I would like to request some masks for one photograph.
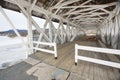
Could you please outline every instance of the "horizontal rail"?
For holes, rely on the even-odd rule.
[[[77,49],[85,50],[90,51],[99,52],[109,54],[113,54],[120,55],[120,50],[112,49],[100,48],[94,47],[84,46],[78,45],[80,46],[76,45]]]
[[[33,43],[44,45],[54,46],[56,43],[52,43],[46,42],[41,42],[33,41]]]
[[[51,53],[54,54],[55,52],[50,50],[39,48],[33,47],[33,49],[39,50],[43,52]]]
[[[117,68],[120,68],[120,63],[112,62],[103,60],[92,58],[80,56],[76,57],[81,60],[91,62],[104,65]]]
[[[75,62],[77,65],[78,59],[81,60],[95,63],[104,65],[117,68],[120,68],[120,63],[108,61],[98,59],[92,58],[81,56],[78,55],[78,49],[83,50],[90,51],[103,53],[107,54],[111,54],[120,55],[120,50],[110,49],[100,48],[87,46],[83,46],[76,44],[75,47]]]

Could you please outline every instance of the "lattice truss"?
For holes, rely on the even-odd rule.
[[[104,20],[104,22],[102,24],[100,29],[99,29],[97,34],[98,34],[100,40],[109,47],[111,48],[120,49],[120,2],[118,2],[115,9],[114,8],[113,13],[110,14],[108,18],[108,20]]]
[[[100,25],[101,23],[105,23],[103,22],[110,19],[108,18],[110,15],[114,15],[113,10],[116,6],[117,2],[103,3],[105,4],[99,3],[95,0],[50,0],[50,2],[47,1],[45,5],[42,3],[43,4],[39,3],[45,0],[4,0],[4,1],[17,5],[22,13],[25,15],[28,21],[29,25],[29,39],[30,43],[32,40],[32,35],[33,37],[32,30],[32,25],[34,25],[36,29],[40,34],[38,40],[39,41],[45,41],[50,42],[63,43],[67,41],[72,41],[77,37],[84,34],[85,32],[84,28],[80,25],[91,24]],[[45,28],[41,29],[40,26],[42,25],[38,25],[32,17],[31,15],[35,14],[33,13],[39,14],[35,16],[39,16],[45,19],[46,21],[43,27]],[[45,31],[47,25],[49,25],[49,34],[46,34]],[[58,25],[56,29],[56,27],[53,23],[52,21],[55,21],[59,23],[59,27]],[[66,28],[65,26],[66,24]]]

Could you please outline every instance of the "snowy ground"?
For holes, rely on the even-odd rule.
[[[13,38],[11,38],[4,36],[0,36],[0,69],[2,69],[7,68],[7,67],[17,63],[27,58],[28,54],[27,53],[27,47],[23,45],[21,40],[17,37]],[[27,38],[26,37],[22,38],[26,41],[27,41]]]

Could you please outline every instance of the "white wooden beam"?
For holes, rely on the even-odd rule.
[[[28,45],[29,49],[29,53],[32,54],[33,52],[33,48],[32,50],[33,44],[32,42],[33,38],[32,28],[31,15],[31,9],[30,11],[28,7],[27,12],[28,10],[28,17],[27,15],[28,19],[27,17],[28,25],[28,41],[29,45],[28,43],[29,47]]]
[[[112,12],[105,9],[101,8],[100,7],[101,10],[109,14]]]
[[[74,3],[80,1],[78,0],[68,0],[70,1],[66,1],[58,5],[57,7],[65,6],[66,5]]]
[[[65,22],[67,22],[72,25],[78,27],[78,25],[74,23],[72,23],[68,20],[63,18],[60,16],[54,14],[44,9],[37,6],[36,5],[33,9],[34,11],[45,14],[46,15],[50,15],[54,18],[61,19]],[[30,3],[29,5],[26,1],[22,1],[22,3],[26,3],[29,7]],[[21,5],[24,6],[25,6],[25,4]],[[82,28],[80,29],[84,31]],[[13,1],[13,3],[14,3],[14,2]]]
[[[77,19],[86,18],[84,19],[89,18],[90,18],[94,17],[99,18],[100,15],[103,15],[107,13],[103,13],[93,14],[92,13],[88,15],[81,15],[70,18],[71,19]]]
[[[99,5],[90,5],[78,6],[81,8],[93,7],[96,8],[107,7],[112,6],[117,4],[117,2],[113,2],[111,3]],[[79,7],[77,6],[64,6],[62,7],[61,8],[61,9],[66,8],[71,8],[69,9],[74,8]],[[54,9],[59,8],[59,6],[55,7],[54,8]]]
[[[96,9],[91,11],[87,13],[85,13],[80,15],[81,17],[86,15],[89,14],[96,13],[94,12],[100,9]],[[84,18],[77,18],[79,19],[75,21],[79,21],[78,22],[82,20],[82,21],[86,19]],[[74,18],[73,20],[75,20]],[[88,21],[87,19],[86,21]],[[91,21],[90,19],[89,21]]]
[[[80,5],[81,6],[82,6],[90,2],[92,0],[89,0],[85,2]],[[77,9],[79,6],[78,7],[71,9],[73,10],[68,11],[68,14]],[[55,14],[60,10],[60,6],[56,11]]]
[[[104,65],[112,67],[119,68],[120,70],[120,63],[108,61],[98,59],[86,57],[82,56],[78,56],[77,58],[81,60],[90,62]]]
[[[61,0],[54,6],[57,6],[65,0]],[[57,13],[60,9],[60,6],[55,12],[56,15]],[[52,6],[52,8],[53,8],[53,7]]]
[[[90,8],[86,8],[88,9],[84,8],[86,9],[77,10],[73,12],[69,13],[69,12],[62,15],[67,15],[76,14],[86,11],[88,11],[96,9],[97,8],[92,8],[94,7]]]
[[[42,33],[39,35],[38,42],[41,42],[44,35]],[[44,33],[47,26],[48,22],[47,19],[44,25],[43,32],[44,30]],[[39,44],[37,44],[36,47],[39,47]]]
[[[39,33],[42,33],[45,37],[46,40],[49,41],[49,39],[47,35],[41,30],[39,25],[35,22],[33,18],[31,16],[31,20],[33,24],[37,29]],[[17,2],[13,2],[15,3],[19,6],[26,18],[28,15],[28,14],[25,9],[21,6],[19,2],[15,1]]]
[[[83,46],[76,44],[75,47],[75,63],[78,63],[78,59],[86,61],[95,63],[104,65],[117,68],[120,68],[120,63],[116,62],[107,61],[98,59],[92,58],[81,56],[78,55],[78,51],[79,49],[82,50],[91,51],[95,52],[99,52],[101,54],[109,54],[120,55],[120,50],[110,49],[100,48],[96,47],[84,46]]]
[[[69,10],[71,11],[66,12],[69,14],[68,17],[70,16],[69,12],[70,13],[74,11],[81,6],[82,6],[92,1],[93,0],[89,0],[87,1],[83,2],[85,3],[79,4],[81,5],[75,8]]]
[[[37,1],[38,0],[34,0],[30,8],[30,12],[31,12]]]
[[[65,0],[61,0],[56,4],[54,5],[57,6],[63,2]]]
[[[68,19],[65,19],[62,17],[52,13],[49,11],[46,10],[35,5],[33,8],[33,10],[42,14],[45,14],[45,15],[51,15],[53,18],[55,18],[59,20],[59,19],[62,19],[64,22],[69,23],[71,25],[76,27],[79,27],[80,29],[84,31],[85,30],[79,27],[79,25],[74,23],[71,23]],[[16,4],[16,1],[17,1],[17,4],[23,11],[24,8],[23,7],[26,7],[26,6],[29,7],[31,4],[28,3],[27,1],[24,1],[23,0],[21,1],[21,0],[16,0],[16,1],[9,1],[9,0],[5,0],[6,1],[14,4]],[[36,27],[38,27],[38,25],[32,20],[33,23],[35,23],[34,25],[36,25]],[[48,39],[46,35],[43,36],[46,36],[45,38]],[[42,32],[42,33],[45,34]],[[19,5],[19,4],[21,4]],[[41,31],[39,30],[41,32]],[[21,8],[22,7],[22,8]],[[22,8],[23,8],[23,9]],[[25,13],[26,14],[26,13]]]
[[[53,41],[53,37],[52,26],[51,22],[49,22],[49,38],[51,42]],[[50,16],[49,18],[51,19]]]

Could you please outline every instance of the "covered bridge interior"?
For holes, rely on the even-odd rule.
[[[6,69],[0,71],[0,80],[120,80],[120,44],[120,0],[0,0],[0,11],[10,24],[11,26],[14,30],[16,34],[28,48],[28,53],[30,54],[27,60]],[[4,8],[16,11],[21,13],[26,17],[28,24],[28,41],[26,44],[25,42],[17,31],[16,28],[4,11],[3,8]],[[38,24],[32,17],[32,16],[36,16],[36,17],[45,19],[46,20],[43,27],[42,29]],[[33,26],[37,29],[36,30],[35,32],[31,31]],[[57,25],[53,24],[53,22],[55,22],[59,24]],[[55,55],[54,56],[50,54],[47,53],[51,53]],[[17,75],[17,77],[11,77],[14,76]],[[48,28],[46,27],[49,26]]]

